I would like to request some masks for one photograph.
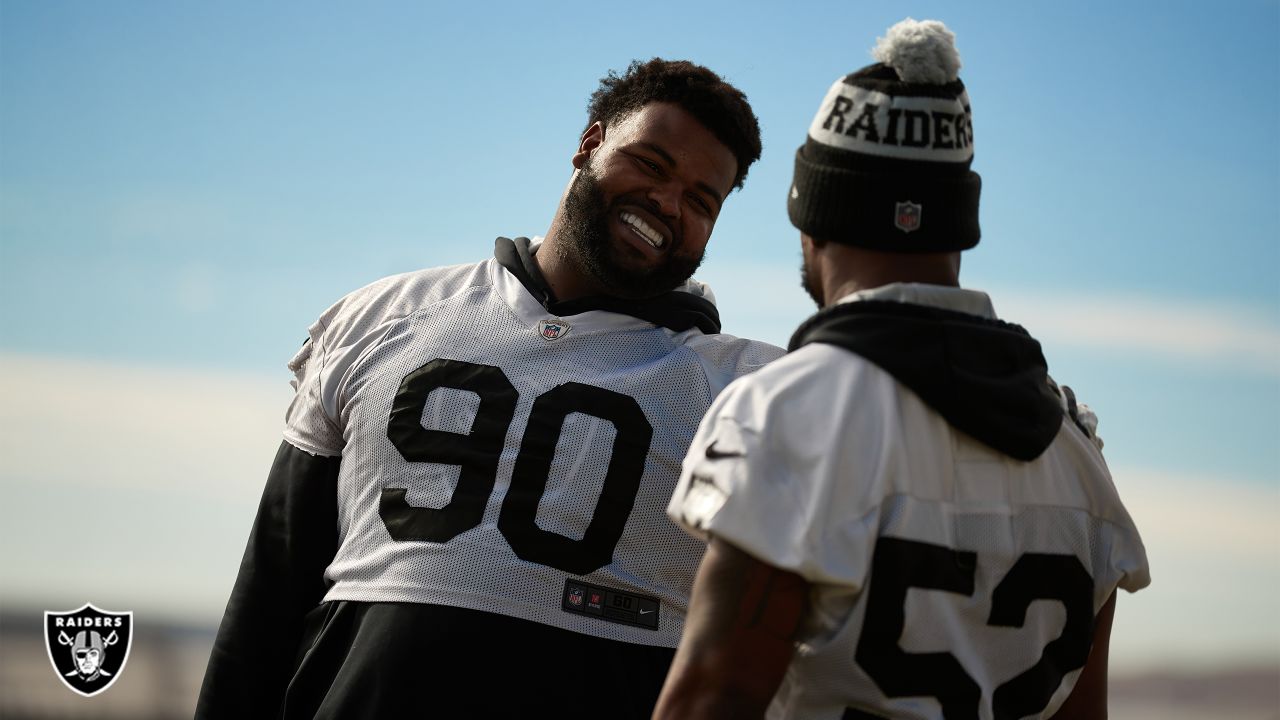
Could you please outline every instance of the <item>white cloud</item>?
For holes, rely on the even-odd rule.
[[[0,392],[6,400],[0,404],[0,453],[5,477],[38,480],[54,479],[77,485],[124,488],[181,487],[198,496],[224,498],[247,487],[260,488],[264,468],[256,465],[254,478],[242,478],[246,456],[269,455],[279,443],[284,411],[291,394],[286,369],[278,380],[228,373],[132,366],[16,354],[0,354]]]
[[[1280,376],[1280,328],[1256,311],[1223,303],[1194,303],[1178,299],[1096,294],[1077,297],[1062,295],[996,291],[992,293],[999,311],[1025,325],[1037,336],[1060,343],[1112,351],[1135,351],[1178,359],[1227,365]]]
[[[0,481],[5,499],[0,508],[0,570],[4,599],[79,604],[87,597],[104,606],[140,609],[215,622],[229,591],[263,483],[279,440],[284,410],[290,396],[287,370],[277,380],[225,373],[129,366],[0,352]]]
[[[1112,640],[1112,662],[1119,667],[1191,667],[1221,666],[1243,659],[1280,663],[1280,626],[1274,622],[1274,599],[1280,592],[1280,485],[1236,483],[1221,477],[1192,476],[1149,469],[1113,467],[1115,483],[1143,538],[1151,568],[1152,585],[1137,593],[1119,598]]]
[[[1096,293],[1074,293],[1004,288],[982,284],[973,286],[989,291],[999,315],[1028,328],[1037,338],[1061,347],[1068,346],[1104,353],[1134,353],[1167,360],[1228,367],[1280,377],[1280,325],[1265,313],[1241,305],[1209,299],[1195,302],[1169,297]],[[784,344],[799,323],[815,311],[815,306],[799,288],[798,257],[795,265],[782,267],[727,261],[710,263],[698,276],[713,288],[727,331]]]
[[[103,606],[140,609],[214,623],[226,599],[279,432],[290,391],[283,375],[277,380],[223,373],[136,367],[0,353],[0,453],[5,502],[0,505],[0,526],[5,596],[74,605],[89,597]],[[1280,627],[1274,621],[1274,599],[1280,592],[1280,487],[1234,483],[1222,477],[1183,476],[1144,468],[1116,468],[1115,481],[1145,540],[1152,569],[1153,586],[1120,600],[1113,640],[1113,665],[1122,671],[1162,664],[1189,667],[1227,663],[1238,658],[1280,661]]]

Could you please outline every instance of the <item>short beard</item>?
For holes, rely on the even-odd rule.
[[[824,307],[824,294],[818,280],[812,270],[809,263],[802,259],[801,272],[801,286],[820,309]]]
[[[612,211],[589,164],[579,172],[571,184],[564,203],[564,222],[560,229],[558,248],[561,259],[590,277],[609,295],[632,299],[649,298],[674,289],[690,278],[703,261],[705,252],[693,258],[677,254],[680,245],[671,248],[663,262],[656,267],[641,271],[627,266],[609,233],[609,221]]]

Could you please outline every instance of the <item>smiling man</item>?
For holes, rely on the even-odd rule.
[[[554,250],[538,262],[553,289],[562,296],[606,294],[644,298],[669,290],[689,278],[700,263],[713,226],[725,197],[734,184],[737,161],[731,151],[706,127],[677,104],[654,103],[633,112],[606,133],[603,124],[592,123],[572,161],[578,170],[566,196],[563,213],[557,218],[545,244]]]
[[[722,334],[710,290],[689,278],[700,263],[722,204],[760,154],[759,126],[743,94],[704,67],[656,59],[605,78],[589,104],[589,121],[571,158],[574,173],[543,243],[499,238],[494,258],[474,264],[424,270],[381,280],[344,298],[322,315],[292,363],[298,392],[207,670],[197,717],[521,717],[584,712],[606,717],[648,717],[679,639],[701,543],[678,532],[663,515],[689,441],[709,403],[730,381],[782,355],[779,348]]]

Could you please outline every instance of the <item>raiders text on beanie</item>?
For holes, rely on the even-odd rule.
[[[905,20],[891,27],[872,52],[878,62],[837,80],[827,94],[796,157],[794,178],[788,202],[789,216],[794,226],[812,237],[882,251],[910,253],[958,251],[973,247],[979,240],[978,208],[981,178],[969,169],[974,155],[970,101],[957,73],[961,64],[952,33],[942,22]]]

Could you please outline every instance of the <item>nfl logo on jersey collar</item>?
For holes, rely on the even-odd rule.
[[[558,339],[567,334],[570,329],[570,325],[558,319],[545,319],[538,322],[538,333],[544,340],[551,341]]]
[[[522,283],[513,273],[509,272],[496,260],[489,260],[488,272],[494,288],[512,310],[520,322],[530,334],[536,334],[546,342],[563,339],[571,331],[574,336],[579,338],[597,333],[632,329],[653,328],[654,324],[648,321],[628,314],[592,307],[588,304],[568,312],[572,323],[552,314]]]

